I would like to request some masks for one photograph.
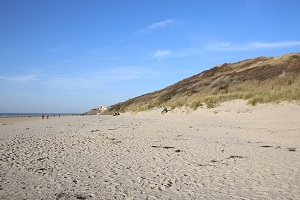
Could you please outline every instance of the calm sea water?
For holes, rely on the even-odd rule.
[[[57,116],[62,115],[60,116],[65,115],[77,115],[75,114],[69,113],[0,113],[0,117],[18,117],[16,116],[22,117],[37,116],[42,116],[44,114],[46,116],[48,114],[50,116],[55,116],[53,115]]]

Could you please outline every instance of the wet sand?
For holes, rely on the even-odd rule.
[[[234,101],[225,103],[213,109],[200,108],[195,111],[183,109],[176,109],[166,114],[160,114],[160,110],[156,110],[133,114],[128,113],[117,116],[76,116],[50,117],[49,119],[31,118],[0,119],[0,199],[300,199],[300,105],[291,104],[247,106],[244,101]]]

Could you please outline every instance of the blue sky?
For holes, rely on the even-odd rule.
[[[85,112],[100,104],[108,106],[140,95],[158,90],[220,64],[234,62],[260,56],[277,56],[287,53],[300,51],[300,14],[299,10],[300,1],[296,0],[205,0],[45,0],[0,0],[0,112]]]

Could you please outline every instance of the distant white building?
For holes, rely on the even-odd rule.
[[[107,107],[103,106],[104,105],[100,105],[96,108],[100,111],[103,111],[107,110]]]

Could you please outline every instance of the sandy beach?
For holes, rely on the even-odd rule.
[[[148,111],[135,114],[125,113],[118,116],[105,116],[101,115],[52,117],[48,119],[34,118],[0,118],[0,199],[273,199],[300,199],[300,106],[292,103],[270,104],[265,104],[254,106],[248,106],[245,101],[237,100],[222,104],[214,109],[199,108],[195,111],[184,109],[176,109],[162,115],[159,110]]]

